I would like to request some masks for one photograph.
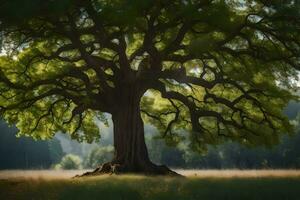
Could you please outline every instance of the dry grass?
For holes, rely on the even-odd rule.
[[[287,177],[285,178],[292,177],[300,177],[300,170],[187,170],[179,169],[175,171],[187,177],[194,178],[192,177],[201,178],[253,178],[274,177]],[[81,174],[90,170],[2,170],[0,173],[0,179],[42,179],[70,179],[76,175]]]
[[[76,175],[86,172],[86,170],[3,170],[1,171],[0,172],[0,179],[29,179],[68,179],[73,177]]]
[[[300,170],[177,170],[177,172],[184,175],[188,177],[211,178],[253,178],[274,177],[300,177]]]

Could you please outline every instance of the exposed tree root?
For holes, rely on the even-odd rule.
[[[166,166],[164,165],[160,165],[160,166],[150,163],[149,165],[145,165],[142,169],[137,170],[133,170],[128,167],[125,166],[127,165],[115,164],[117,163],[108,162],[97,168],[93,171],[84,173],[85,174],[79,175],[74,176],[77,177],[83,177],[94,176],[105,175],[109,174],[110,175],[115,174],[119,175],[120,174],[138,174],[150,176],[166,176],[179,177],[183,177],[182,175],[175,172],[170,169]]]

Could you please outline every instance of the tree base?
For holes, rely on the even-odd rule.
[[[127,174],[137,174],[151,176],[166,176],[179,177],[183,177],[182,175],[175,172],[170,169],[166,166],[165,165],[161,165],[159,166],[152,163],[148,165],[144,165],[146,166],[141,170],[132,170],[124,165],[112,163],[113,162],[108,162],[97,168],[93,171],[84,173],[85,174],[79,175],[74,176],[77,177],[83,177],[94,176],[105,175],[109,174],[110,175],[114,174],[118,175]]]

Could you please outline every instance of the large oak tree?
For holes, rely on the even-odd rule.
[[[282,111],[289,100],[298,98],[292,93],[300,64],[300,6],[297,0],[142,0],[138,1],[130,0],[7,0],[0,3],[2,55],[0,59],[0,104],[2,117],[8,122],[17,126],[21,134],[40,139],[52,138],[56,132],[69,133],[74,140],[91,142],[100,139],[100,134],[96,122],[96,118],[105,122],[107,113],[111,114],[113,123],[115,156],[112,162],[104,164],[97,172],[133,172],[155,174],[173,173],[165,167],[153,164],[149,159],[144,139],[144,120],[156,126],[168,143],[188,142],[191,148],[196,151],[203,151],[208,144],[217,144],[227,140],[237,141],[246,145],[272,145],[278,141],[280,133],[290,133],[292,128]]]

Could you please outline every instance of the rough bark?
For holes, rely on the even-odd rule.
[[[103,165],[92,172],[89,172],[83,175],[92,175],[112,173],[118,174],[127,173],[134,173],[152,175],[171,175],[173,176],[180,175],[163,165],[159,166],[151,162],[149,158],[144,136],[144,125],[140,113],[140,100],[143,93],[135,87],[124,87],[121,89],[116,97],[116,109],[112,114],[112,118],[114,129],[114,145],[115,151],[114,158],[111,162],[103,164]]]

